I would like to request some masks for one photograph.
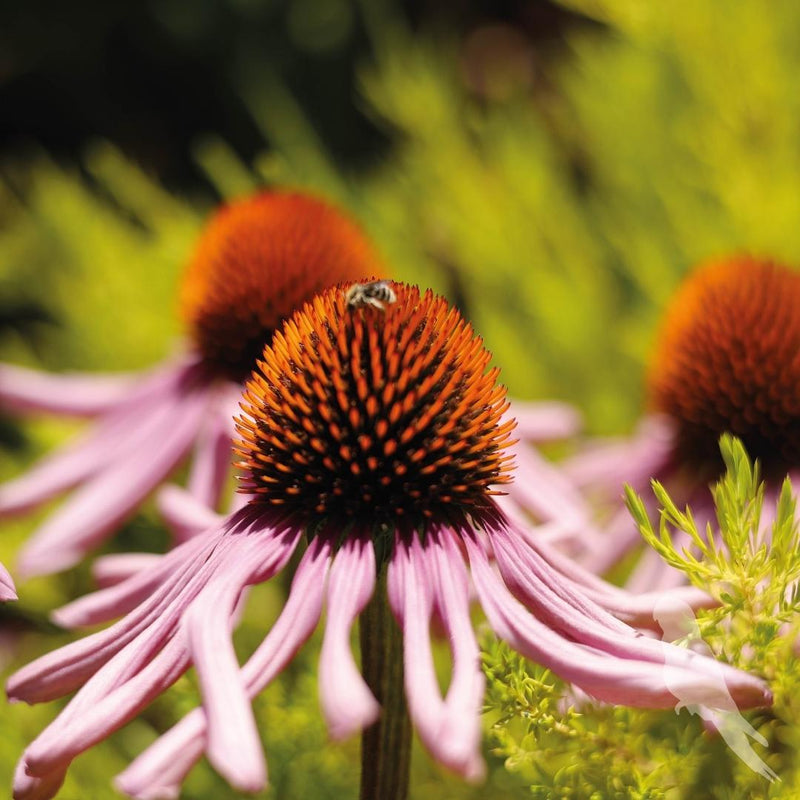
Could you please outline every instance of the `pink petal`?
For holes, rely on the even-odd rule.
[[[99,557],[93,562],[91,571],[95,583],[102,589],[122,583],[139,574],[153,570],[161,563],[163,556],[158,554],[144,553],[118,553]]]
[[[469,579],[463,556],[449,532],[443,532],[441,549],[433,549],[437,573],[436,604],[448,636],[453,662],[453,673],[445,701],[449,711],[441,735],[442,745],[449,750],[448,757],[451,763],[461,765],[459,770],[467,780],[479,780],[485,775],[485,765],[480,755],[481,728],[480,717],[485,687],[485,678],[481,668],[481,657],[471,621]]]
[[[436,748],[445,713],[444,703],[440,694],[435,672],[430,641],[430,625],[433,608],[433,585],[435,579],[420,552],[421,547],[416,533],[410,546],[397,537],[387,579],[390,603],[403,631],[404,673],[405,690],[410,715],[415,728],[426,747],[432,751]]]
[[[268,546],[276,552],[268,571],[273,574],[283,568],[294,550],[299,534],[287,543],[280,540],[268,544],[260,537],[251,543],[252,553],[249,557],[242,546],[237,553],[237,561],[208,586],[184,617],[191,652],[201,686],[208,723],[208,755],[211,762],[233,787],[244,791],[260,791],[267,782],[266,767],[256,724],[230,636],[231,618],[243,585],[249,583],[254,572],[252,562],[254,558],[263,562]],[[263,576],[263,564],[257,569]]]
[[[96,676],[94,682],[103,686],[102,692],[92,691],[91,703],[79,693],[56,720],[41,733],[28,747],[25,754],[28,773],[43,776],[65,767],[79,754],[105,738],[139,714],[144,708],[178,679],[188,669],[189,663],[184,642],[175,637],[164,648],[155,654],[148,648],[145,656],[132,676],[121,684]],[[70,708],[73,704],[79,705],[80,709]]]
[[[253,697],[272,681],[285,667],[316,627],[321,613],[326,576],[331,554],[331,542],[316,537],[298,566],[287,601],[281,614],[268,635],[242,669],[242,675],[249,694]],[[194,764],[202,755],[206,740],[206,717],[203,709],[195,709],[139,756],[114,782],[120,790],[142,800],[178,797],[180,784]]]
[[[771,695],[763,682],[751,676],[681,649],[660,643],[675,663],[666,664],[663,654],[660,663],[640,660],[628,654],[631,640],[618,643],[619,654],[607,653],[563,637],[541,622],[514,599],[492,571],[484,551],[468,537],[465,541],[468,550],[474,583],[481,603],[493,629],[522,654],[550,668],[557,674],[602,701],[641,707],[665,708],[675,705],[676,697],[691,697],[692,701],[706,705],[724,707],[731,695],[742,708],[771,703]],[[724,681],[719,681],[719,670],[724,676]]]
[[[66,768],[60,768],[43,776],[35,777],[27,774],[25,761],[23,757],[16,766],[13,783],[13,800],[49,800],[54,797],[63,784],[66,774]]]
[[[218,506],[222,490],[231,471],[232,454],[232,439],[234,434],[233,417],[238,409],[230,408],[230,387],[226,386],[218,389],[218,396],[215,400],[215,408],[198,440],[188,480],[188,490],[199,502],[210,509],[214,509]],[[239,386],[234,386],[237,402],[241,392]]]
[[[535,522],[519,503],[525,498],[517,492],[512,494],[498,495],[493,498],[494,502],[506,518],[512,521],[517,528],[529,530],[529,536],[534,536],[537,542],[551,544],[561,551],[571,556],[584,555],[602,544],[602,532],[596,531],[589,521],[582,527],[567,527],[556,520],[545,522]]]
[[[83,487],[36,532],[23,549],[19,558],[19,571],[27,576],[45,574],[73,566],[138,506],[145,498],[172,470],[186,453],[197,431],[208,401],[208,392],[198,391],[185,397],[181,405],[175,406],[159,427],[139,443],[139,449],[122,457],[119,463],[107,469]]]
[[[484,769],[479,752],[480,730],[479,717],[484,685],[480,670],[479,653],[469,621],[466,572],[461,555],[429,535],[423,548],[415,534],[410,545],[397,538],[388,578],[390,602],[403,628],[405,687],[410,716],[422,742],[438,761],[470,780],[480,778]],[[434,667],[430,641],[430,624],[435,598],[451,643],[454,660],[454,671],[446,702],[442,699]]]
[[[197,537],[191,545],[187,543],[162,556],[156,556],[151,568],[137,572],[124,581],[78,599],[52,612],[51,617],[60,626],[70,628],[93,625],[120,617],[139,608],[165,581],[171,573],[184,570],[191,553],[199,552],[209,547],[209,542],[215,538],[224,523],[220,523],[217,529],[208,531],[202,537]]]
[[[217,541],[216,537],[207,536],[200,542],[189,541],[163,558],[171,568],[161,584],[156,587],[147,586],[148,596],[125,617],[110,627],[45,655],[24,667],[8,679],[7,693],[11,701],[42,702],[54,699],[72,691],[93,675],[111,658],[141,634],[150,632],[154,626],[160,631],[167,611],[174,603],[175,597],[187,596],[186,605],[195,596],[188,594],[189,588],[213,573],[213,563],[209,558],[214,552],[227,546],[227,540]],[[118,592],[123,587],[114,587],[97,594]]]
[[[167,596],[167,606],[155,617],[151,617],[143,630],[123,647],[88,680],[57,718],[28,748],[26,757],[29,773],[42,774],[62,765],[128,721],[179,677],[189,665],[189,653],[183,636],[177,635],[180,621],[195,598],[200,596],[218,581],[239,580],[239,590],[243,581],[257,580],[286,561],[291,553],[290,541],[296,541],[299,533],[287,529],[277,533],[264,527],[258,514],[250,510],[229,522],[214,544],[199,568],[191,569],[191,578],[183,583],[174,581]]]
[[[490,537],[498,567],[506,587],[553,630],[561,631],[571,638],[584,643],[599,647],[621,637],[637,638],[635,631],[618,620],[577,590],[566,580],[557,574],[533,548],[510,532],[502,529],[492,531]]]
[[[9,573],[2,563],[0,563],[0,601],[18,600],[14,582]]]
[[[513,449],[517,468],[514,482],[507,487],[508,494],[520,505],[542,521],[556,520],[565,529],[592,529],[591,513],[585,500],[575,487],[565,477],[561,470],[550,463],[524,444],[519,444]]]
[[[38,412],[51,413],[66,416],[90,417],[106,412],[129,396],[136,379],[134,374],[96,375],[74,373],[54,374],[9,364],[0,364],[0,408],[17,413]]]
[[[175,400],[185,394],[185,385],[193,380],[194,366],[171,366],[167,369],[161,368],[133,389],[125,401],[113,408],[82,436],[45,458],[21,476],[0,486],[0,514],[7,515],[21,513],[50,499],[58,494],[96,474],[113,461],[135,451],[139,442],[150,431],[161,424],[165,413],[169,413],[175,404]]]
[[[578,411],[569,404],[557,402],[524,402],[517,400],[513,400],[508,415],[516,419],[517,425],[514,436],[523,440],[535,443],[561,440],[573,436],[579,432],[582,427],[582,420]]]
[[[177,542],[182,542],[196,535],[219,522],[222,517],[200,501],[188,491],[177,486],[170,484],[159,489],[156,500],[160,515],[173,532]]]
[[[576,590],[627,624],[635,627],[656,630],[657,626],[653,616],[654,603],[662,596],[662,592],[633,593],[609,583],[565,555],[559,549],[540,539],[538,528],[532,528],[526,523],[520,524],[515,520],[511,520],[511,530],[529,545],[558,575],[561,580],[566,580]],[[708,594],[693,586],[682,586],[670,590],[670,596],[685,602],[693,609],[716,607],[717,603]]]
[[[639,492],[648,486],[651,477],[663,475],[671,460],[673,447],[673,427],[666,418],[653,416],[642,421],[633,437],[598,441],[575,456],[566,460],[562,465],[569,478],[579,486],[598,489],[616,498],[622,494],[622,488],[625,483],[632,485]]]
[[[350,635],[355,620],[370,599],[375,587],[375,561],[373,545],[369,538],[351,536],[342,545],[334,560],[330,575],[327,598],[327,619],[320,658],[319,681],[321,707],[332,738],[336,740],[345,738],[375,721],[379,713],[379,706],[366,684],[355,662],[350,646]]]
[[[550,568],[534,549],[507,531],[494,529],[490,535],[502,577],[512,592],[541,620],[553,630],[578,643],[591,646],[616,658],[634,659],[662,664],[667,655],[671,664],[680,665],[715,678],[724,673],[736,684],[744,674],[709,659],[685,658],[687,651],[678,649],[678,655],[662,643],[641,636],[580,593]],[[677,602],[677,598],[664,595],[661,601]]]

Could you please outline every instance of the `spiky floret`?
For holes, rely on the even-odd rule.
[[[321,199],[300,193],[266,191],[223,207],[213,217],[202,234],[185,273],[181,297],[182,312],[196,345],[212,368],[239,381],[246,377],[274,331],[289,314],[320,291],[341,281],[356,280],[360,275],[382,273],[379,259],[362,231],[342,213]]]
[[[725,431],[741,438],[750,454],[760,459],[766,471],[784,473],[788,467],[800,465],[800,274],[774,263],[741,257],[707,264],[692,274],[674,296],[663,321],[647,379],[652,406],[678,422],[676,448],[679,460],[705,470],[720,468],[718,440]]]
[[[418,525],[426,519],[443,520],[487,509],[493,485],[510,482],[510,456],[505,454],[515,422],[500,420],[508,406],[505,387],[497,384],[498,368],[488,368],[491,355],[458,311],[430,291],[421,296],[417,288],[394,283],[395,301],[380,309],[368,305],[353,307],[346,304],[347,284],[328,290],[298,311],[274,337],[245,388],[244,415],[236,421],[243,440],[236,447],[242,457],[241,489],[310,521],[323,518],[367,524],[396,523],[400,517]]]

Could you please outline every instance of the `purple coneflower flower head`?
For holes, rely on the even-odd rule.
[[[142,375],[49,375],[10,365],[0,365],[0,405],[10,410],[91,417],[94,421],[85,433],[17,478],[0,487],[0,517],[23,512],[73,488],[69,499],[36,532],[20,553],[18,569],[25,576],[52,572],[72,566],[101,541],[195,448],[189,479],[190,490],[207,505],[215,507],[230,464],[231,421],[241,392],[240,385],[254,365],[256,357],[284,318],[319,291],[338,282],[381,272],[379,261],[362,232],[340,212],[318,198],[290,192],[264,192],[226,206],[215,214],[200,238],[182,283],[181,309],[192,342],[181,355]]]
[[[741,257],[707,263],[691,274],[672,299],[663,319],[647,374],[647,394],[651,415],[644,419],[633,437],[592,445],[565,466],[577,485],[618,505],[603,537],[604,547],[586,558],[585,564],[600,573],[608,569],[640,541],[636,527],[622,502],[622,484],[628,483],[656,511],[648,489],[651,478],[663,482],[679,505],[689,504],[700,531],[716,517],[709,485],[723,469],[718,442],[724,432],[740,437],[749,455],[759,460],[767,485],[762,526],[768,527],[784,475],[798,478],[800,451],[800,274],[774,263]],[[664,565],[654,552],[645,558],[630,587],[655,587],[680,581],[683,574]]]
[[[319,668],[320,705],[333,739],[345,738],[374,722],[382,711],[357,668],[350,646],[352,627],[385,576],[389,603],[403,633],[405,690],[410,717],[423,743],[438,761],[467,778],[481,777],[480,716],[484,682],[470,611],[470,581],[492,628],[513,647],[605,702],[665,708],[676,703],[673,689],[711,706],[730,697],[742,708],[771,702],[769,691],[761,680],[676,647],[666,676],[664,643],[642,636],[608,611],[636,615],[638,598],[626,610],[626,593],[608,586],[536,540],[535,532],[506,517],[496,502],[511,479],[510,449],[514,423],[505,418],[508,402],[480,338],[443,299],[401,284],[387,284],[382,306],[348,302],[347,286],[328,290],[292,316],[272,340],[246,388],[238,424],[241,488],[253,498],[247,505],[165,554],[151,568],[63,608],[58,619],[77,626],[122,616],[114,625],[39,659],[12,676],[7,687],[10,699],[41,703],[78,690],[61,714],[25,751],[15,778],[15,798],[29,800],[51,797],[73,758],[129,720],[194,664],[204,702],[156,742],[117,779],[120,789],[137,798],[177,797],[182,779],[203,753],[236,789],[255,792],[265,785],[267,772],[250,700],[283,670],[327,611]],[[242,667],[230,641],[245,587],[275,576],[299,547],[304,547],[285,607],[268,635]],[[434,623],[445,629],[452,656],[452,677],[444,697],[436,681],[430,635]]]

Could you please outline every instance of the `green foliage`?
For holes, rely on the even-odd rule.
[[[725,434],[719,443],[727,472],[712,489],[716,512],[717,526],[708,523],[705,530],[698,530],[689,507],[682,513],[659,481],[652,481],[653,491],[661,507],[659,529],[655,531],[642,501],[630,487],[625,487],[628,506],[645,540],[670,566],[683,572],[690,582],[712,595],[720,604],[718,608],[704,612],[700,619],[700,634],[728,659],[773,677],[792,644],[786,628],[795,632],[799,624],[800,598],[800,531],[795,513],[796,501],[789,477],[783,483],[774,508],[764,515],[764,484],[759,481],[759,465],[751,463],[740,440]],[[677,545],[674,540],[676,530],[688,536],[690,546]]]
[[[713,488],[717,525],[708,524],[704,531],[698,530],[689,507],[681,513],[659,481],[652,481],[653,491],[662,509],[657,533],[648,517],[641,499],[627,486],[626,493],[629,508],[646,542],[672,567],[683,572],[688,580],[717,599],[719,606],[698,613],[699,633],[715,654],[736,666],[763,675],[769,682],[775,698],[773,707],[763,717],[772,748],[777,751],[778,771],[788,786],[796,786],[798,767],[795,750],[785,750],[786,742],[798,742],[800,670],[796,657],[800,604],[800,527],[795,515],[796,499],[788,477],[775,497],[775,508],[764,510],[765,486],[759,479],[759,464],[751,462],[739,440],[726,434],[719,443],[727,471]],[[684,534],[677,544],[676,533]]]
[[[5,342],[5,357],[20,361],[37,360],[54,369],[127,369],[151,364],[166,353],[178,331],[175,309],[176,282],[204,215],[180,198],[172,196],[108,145],[95,145],[87,154],[86,167],[93,177],[92,184],[42,158],[26,169],[10,169],[5,183],[0,182],[0,216],[4,223],[0,237],[0,282],[10,300],[33,294],[54,317],[56,325],[43,338],[35,360],[21,338]],[[24,203],[15,199],[18,192],[24,197]]]
[[[530,663],[503,644],[486,640],[483,668],[488,678],[487,711],[496,718],[488,732],[496,753],[505,757],[507,769],[520,773],[531,786],[532,795],[540,800],[575,798],[649,800],[678,797],[673,790],[677,783],[688,779],[697,765],[697,754],[692,751],[692,743],[700,734],[699,725],[682,715],[677,723],[672,713],[642,712],[620,706],[596,706],[575,701],[564,684],[543,668]]]
[[[799,202],[793,187],[800,167],[797,133],[800,17],[792,4],[750,0],[733,4],[718,0],[641,3],[631,0],[567,0],[563,3],[611,26],[608,34],[576,36],[572,42],[574,57],[563,63],[562,80],[569,100],[567,124],[575,130],[571,138],[591,162],[593,207],[625,271],[659,304],[670,295],[682,271],[695,261],[733,249],[751,251],[796,263],[800,257],[800,240],[790,220],[796,218]],[[631,268],[638,253],[639,269]]]
[[[591,704],[572,695],[569,690],[543,668],[530,664],[503,645],[485,641],[484,669],[490,682],[486,706],[494,720],[489,732],[498,754],[503,756],[509,769],[521,772],[538,798],[720,798],[795,798],[800,782],[797,750],[800,715],[800,669],[795,655],[799,605],[797,582],[800,572],[800,534],[794,514],[796,500],[787,479],[778,497],[772,524],[761,522],[765,489],[739,441],[726,435],[721,444],[727,471],[713,490],[719,526],[698,532],[690,508],[681,513],[659,482],[652,485],[661,507],[661,523],[656,533],[640,498],[628,488],[628,505],[647,543],[658,551],[665,561],[718,600],[719,606],[698,612],[699,630],[706,645],[722,660],[766,677],[775,695],[774,706],[747,714],[750,722],[768,741],[768,748],[761,753],[782,779],[772,785],[742,764],[720,739],[704,731],[699,720],[685,713],[653,712]],[[688,535],[691,549],[674,544],[675,530]]]

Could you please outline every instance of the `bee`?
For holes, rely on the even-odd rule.
[[[397,298],[388,281],[380,280],[364,284],[354,284],[347,290],[345,298],[348,307],[355,308],[369,305],[380,310],[385,310],[385,304],[395,303]]]

